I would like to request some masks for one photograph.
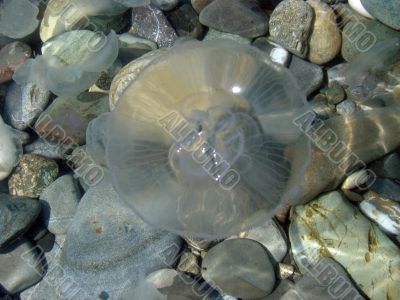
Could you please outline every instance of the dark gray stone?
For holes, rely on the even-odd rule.
[[[293,55],[289,68],[290,70],[297,80],[299,87],[308,95],[309,95],[318,89],[321,85],[323,81],[323,72],[321,67],[315,64],[308,62],[297,57]]]
[[[171,11],[166,13],[168,19],[179,36],[181,37],[200,38],[203,33],[203,27],[200,22],[197,14],[190,4],[184,4]]]
[[[400,184],[395,181],[391,179],[383,178],[376,178],[376,179],[370,189],[375,192],[387,197],[393,200],[400,202]]]
[[[383,0],[385,1],[377,0],[361,0],[361,3],[370,14],[381,22],[390,27],[397,30],[400,30],[400,2],[397,0]]]
[[[400,155],[397,153],[393,153],[388,155],[383,158],[372,163],[369,167],[372,171],[374,171],[377,176],[387,178],[395,179],[400,180]]]
[[[6,246],[19,237],[26,231],[35,220],[39,214],[41,209],[40,203],[36,200],[28,198],[12,197],[6,194],[0,193],[0,247]]]
[[[308,50],[308,41],[311,31],[314,16],[314,12],[310,5],[302,0],[284,0],[274,10],[271,16],[269,24],[271,38],[276,42],[295,54],[303,58],[306,57]]]
[[[215,0],[205,7],[200,14],[200,22],[204,25],[220,31],[236,34],[246,37],[252,38],[264,35],[268,32],[268,17],[258,5],[257,1],[251,0]]]
[[[151,0],[151,3],[156,6],[160,9],[164,11],[168,11],[174,8],[178,5],[179,1],[180,0]]]
[[[154,5],[150,5],[142,7],[137,7],[132,9],[132,26],[129,32],[137,36],[153,41],[158,44],[159,47],[169,47],[173,45],[175,41],[178,37],[176,33],[162,11]]]

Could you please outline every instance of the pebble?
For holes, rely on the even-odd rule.
[[[373,16],[366,10],[361,1],[362,0],[349,0],[348,2],[350,7],[362,16],[366,17],[367,18],[373,19]]]
[[[288,248],[288,240],[286,234],[281,226],[272,219],[267,221],[263,224],[252,228],[250,230],[241,232],[238,236],[234,236],[233,238],[243,238],[250,239],[256,241],[265,247],[269,252],[272,256],[275,262],[281,262],[287,254]]]
[[[272,292],[275,284],[275,272],[266,250],[258,243],[252,240],[246,239],[232,239],[220,243],[209,250],[206,254],[202,263],[202,274],[204,278],[211,286],[215,286],[225,294],[239,298],[252,299],[260,298],[266,296]]]
[[[59,170],[57,163],[53,160],[32,154],[24,154],[21,158],[18,165],[10,177],[8,182],[10,194],[16,196],[36,198],[40,196],[44,189],[50,185],[57,177]]]
[[[191,4],[194,9],[195,9],[198,14],[200,14],[203,9],[214,0],[191,0]]]
[[[383,158],[373,162],[369,167],[377,176],[387,178],[400,180],[400,155],[397,153],[393,153],[388,155]]]
[[[348,116],[352,115],[353,114],[357,111],[357,107],[354,101],[347,99],[336,105],[336,111],[339,115]]]
[[[370,174],[370,170],[363,169],[353,173],[349,176],[346,179],[343,183],[341,187],[342,189],[347,190],[357,188],[362,188],[366,183],[372,179],[374,179],[371,173]]]
[[[312,7],[302,0],[284,0],[275,8],[271,15],[269,24],[271,39],[284,47],[296,55],[305,58],[308,52],[308,42],[311,31],[314,15]]]
[[[342,34],[342,43],[341,54],[346,61],[351,61],[357,58],[360,54],[369,52],[376,45],[381,42],[386,42],[391,40],[400,38],[400,32],[392,29],[382,24],[375,20],[361,19],[363,20],[351,20],[344,26]]]
[[[89,294],[89,299],[96,299],[98,295],[107,293],[111,299],[118,299],[124,288],[129,285],[134,287],[138,284],[139,278],[159,269],[168,267],[176,261],[182,242],[178,236],[148,226],[123,202],[119,198],[113,188],[109,178],[104,178],[101,182],[88,190],[79,203],[76,213],[68,230],[60,261],[60,265],[68,276],[84,291]],[[54,289],[65,297],[67,293],[60,288]]]
[[[0,248],[6,247],[24,234],[37,218],[41,210],[40,203],[36,200],[27,198],[13,197],[7,194],[0,193]]]
[[[4,252],[0,254],[0,265],[2,266],[0,270],[0,284],[9,294],[15,294],[22,291],[35,284],[41,280],[45,272],[44,266],[41,260],[40,255],[32,243],[24,239],[22,239]]]
[[[70,150],[70,146],[58,143],[53,143],[41,138],[36,139],[36,140],[29,144],[24,147],[24,153],[29,154],[35,154],[47,158],[56,160],[61,159],[65,159],[66,157],[66,153]]]
[[[322,84],[323,80],[323,72],[321,67],[315,64],[306,61],[293,55],[289,68],[292,73],[295,77],[299,86],[307,95],[311,94],[318,89],[319,89]]]
[[[187,37],[196,39],[201,37],[203,34],[203,27],[200,22],[198,16],[196,12],[190,4],[184,4],[171,11],[166,13],[167,18],[177,33],[181,37]]]
[[[48,91],[41,88],[33,83],[28,83],[21,86],[14,82],[9,86],[5,100],[5,106],[4,111],[6,119],[15,129],[23,130],[30,127],[47,105],[50,99],[51,93]]]
[[[327,118],[331,117],[334,113],[335,109],[335,106],[324,101],[317,100],[313,100],[309,102],[311,106],[311,108],[319,117],[323,118]]]
[[[72,175],[65,175],[60,177],[47,187],[41,194],[39,199],[41,200],[42,208],[41,217],[50,232],[56,235],[62,234],[66,234],[77,208],[81,195],[78,184]]]
[[[6,125],[3,121],[0,116],[0,181],[8,177],[17,163],[20,155],[22,154],[22,148],[20,142],[12,129]]]
[[[125,65],[147,53],[153,50],[157,50],[157,44],[149,40],[143,38],[135,37],[133,34],[125,33],[118,36],[120,45],[118,59]]]
[[[400,287],[398,283],[400,279],[400,253],[397,246],[358,210],[350,204],[337,192],[331,192],[320,197],[306,205],[294,207],[291,216],[292,222],[289,228],[289,235],[292,246],[293,256],[302,273],[306,272],[315,262],[325,257],[332,258],[342,265],[356,284],[369,298],[379,300],[396,299],[400,298]]]
[[[164,11],[168,11],[173,9],[178,5],[179,1],[180,0],[151,0],[151,3],[156,6],[160,9]]]
[[[335,105],[341,102],[345,99],[346,95],[344,90],[342,86],[337,82],[330,82],[328,88],[322,90],[321,93],[325,95],[329,103]]]
[[[158,58],[167,50],[163,47],[162,49],[154,50],[131,62],[123,68],[120,71],[114,78],[111,85],[110,90],[109,103],[111,112],[115,107],[118,101],[121,97],[126,88],[135,80],[143,69],[147,66],[154,60]]]
[[[231,33],[250,38],[253,38],[265,35],[268,31],[268,24],[269,18],[259,6],[257,2],[252,0],[251,1],[245,0],[214,0],[201,11],[200,16],[200,22],[204,25],[220,31]]]
[[[23,38],[27,36],[35,31],[39,24],[39,20],[37,18],[39,13],[39,9],[33,1],[25,0],[20,0],[16,1],[10,0],[3,0],[1,4],[0,11],[0,33],[8,37],[15,39],[19,39]]]
[[[95,93],[83,92],[77,96],[65,97],[57,97],[52,103],[40,116],[36,122],[34,128],[37,134],[44,139],[51,142],[76,146],[77,144],[81,145],[85,143],[86,135],[86,129],[90,121],[101,114],[109,111],[108,95],[101,93]]]
[[[227,39],[232,40],[240,44],[244,44],[248,45],[251,43],[251,39],[238,35],[224,32],[218,31],[211,28],[209,28],[209,29],[203,40],[204,41],[208,41],[222,39]]]
[[[376,222],[383,231],[395,235],[400,235],[400,203],[391,200],[371,191],[370,191],[363,195],[365,200],[361,202],[359,206],[361,211],[368,217],[372,220]]]
[[[322,65],[330,61],[336,57],[340,51],[341,47],[341,33],[336,24],[336,17],[332,8],[319,0],[308,0],[307,3],[313,8],[315,17],[314,18],[309,40],[309,49],[308,58],[311,62]]]
[[[264,37],[260,37],[251,44],[269,55],[272,61],[279,64],[286,66],[287,66],[290,60],[291,56],[291,55],[286,49],[271,41]]]
[[[399,13],[400,9],[400,5],[399,1],[395,0],[387,0],[383,1],[375,0],[361,0],[361,3],[370,14],[384,24],[396,30],[400,30],[400,18]]]
[[[20,42],[13,42],[8,44],[1,48],[0,53],[0,84],[11,80],[14,73],[16,69],[20,66],[25,63],[25,61],[31,57],[32,53],[30,46],[24,43]]]
[[[195,254],[190,251],[186,250],[185,252],[185,250],[180,254],[180,258],[179,262],[177,266],[177,271],[192,274],[196,276],[197,276],[201,273],[200,267],[198,262],[198,258]]]
[[[156,43],[160,47],[168,47],[172,46],[178,37],[176,32],[171,25],[164,14],[160,9],[153,5],[148,5],[148,6],[133,8],[132,13],[132,26],[129,32],[134,35],[150,40]]]
[[[391,179],[381,178],[377,177],[370,189],[373,191],[391,199],[395,201],[400,202],[400,184],[396,181]]]

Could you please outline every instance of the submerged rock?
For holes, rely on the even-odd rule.
[[[399,13],[400,9],[400,5],[399,1],[393,0],[387,0],[383,1],[375,0],[361,0],[361,3],[370,14],[381,22],[390,27],[397,30],[400,30],[400,18]]]
[[[8,177],[17,163],[20,155],[22,154],[22,150],[21,143],[18,138],[15,134],[13,130],[6,125],[0,117],[0,181]]]
[[[331,257],[343,266],[360,289],[371,299],[378,300],[396,299],[400,297],[400,287],[398,283],[400,279],[400,254],[396,245],[372,223],[350,204],[337,192],[331,192],[304,206],[298,206],[293,209],[291,218],[292,222],[289,229],[289,236],[291,241],[293,256],[299,268],[305,272],[317,261],[324,257]]]
[[[16,69],[25,63],[28,58],[32,56],[32,51],[29,45],[21,42],[13,42],[8,44],[1,48],[0,53],[0,84],[11,80],[14,73]]]

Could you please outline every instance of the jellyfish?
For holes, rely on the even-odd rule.
[[[295,192],[288,182],[293,172],[292,158],[295,154],[291,146],[303,135],[292,121],[308,109],[306,97],[288,70],[272,61],[256,48],[226,40],[208,41],[209,42],[188,41],[175,46],[149,64],[125,90],[108,119],[106,157],[116,191],[143,220],[152,225],[182,235],[210,239],[223,238],[254,226],[273,216],[282,204],[282,199]],[[301,173],[308,160],[309,149],[302,149],[303,163],[296,166],[297,173]]]

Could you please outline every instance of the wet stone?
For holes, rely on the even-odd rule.
[[[399,1],[395,0],[387,0],[383,1],[375,0],[361,0],[361,3],[370,14],[386,25],[396,30],[400,30],[400,18],[399,13],[400,9],[400,5]]]
[[[284,0],[274,10],[270,18],[269,26],[271,38],[276,42],[295,54],[303,58],[306,57],[308,50],[308,41],[311,31],[314,14],[310,5],[301,0]]]
[[[239,298],[252,299],[260,298],[266,296],[272,292],[275,284],[275,272],[266,250],[258,243],[252,240],[246,239],[234,239],[227,240],[215,246],[207,252],[202,264],[202,274],[205,280],[212,286],[216,286],[225,294]]]
[[[22,196],[36,198],[42,193],[44,189],[52,183],[56,178],[59,171],[57,163],[53,160],[32,154],[24,154],[18,164],[18,165],[10,177],[8,182],[10,194],[16,196]]]
[[[191,0],[191,4],[198,14],[209,4],[215,0]]]
[[[377,176],[387,178],[395,179],[400,180],[400,155],[397,153],[393,153],[388,155],[383,158],[372,163],[369,167]]]
[[[400,184],[394,180],[390,179],[382,178],[377,177],[370,189],[373,191],[391,199],[395,201],[400,202]]]
[[[203,33],[203,26],[200,24],[199,19],[197,14],[190,4],[184,4],[171,11],[166,13],[166,15],[171,24],[179,36],[181,37],[200,38]]]
[[[361,1],[362,0],[349,0],[349,6],[355,11],[359,14],[367,18],[373,19],[373,18],[370,13],[366,10]]]
[[[198,261],[198,257],[190,251],[186,250],[180,254],[180,258],[179,262],[177,266],[177,271],[188,273],[195,275],[199,275],[201,271],[200,268]]]
[[[231,33],[250,38],[252,38],[264,35],[268,32],[268,17],[258,5],[257,1],[249,0],[215,0],[205,7],[200,14],[200,22],[204,25],[220,31]]]
[[[0,84],[11,80],[13,75],[15,71],[20,65],[24,64],[27,59],[32,56],[32,51],[29,45],[21,42],[14,42],[4,46],[0,51]]]
[[[17,197],[13,197],[7,194],[0,193],[0,248],[5,247],[18,238],[28,230],[31,224],[35,221],[39,214],[41,209],[39,202],[33,199]]]
[[[109,111],[108,96],[102,93],[94,93],[85,92],[77,96],[67,97],[58,97],[40,116],[36,122],[34,128],[38,135],[48,141],[56,143],[61,143],[67,145],[80,145],[85,143],[85,133],[89,122],[97,116],[105,112]]]
[[[168,11],[173,9],[178,5],[179,1],[180,0],[151,0],[151,3],[156,6],[160,9],[164,11]]]
[[[291,55],[286,49],[271,41],[264,37],[260,37],[253,42],[252,45],[256,47],[270,56],[271,60],[279,64],[287,66],[290,60],[291,56]]]
[[[32,243],[24,239],[22,239],[8,248],[6,251],[0,254],[0,265],[2,266],[0,270],[0,284],[9,294],[15,294],[24,290],[40,281],[45,272],[43,264],[39,253]]]
[[[329,84],[328,88],[322,90],[321,93],[323,93],[326,97],[328,102],[331,104],[335,105],[343,101],[344,100],[346,95],[344,90],[342,86],[337,82],[333,82]]]
[[[132,11],[132,26],[129,32],[134,35],[153,41],[160,47],[168,47],[172,46],[177,38],[177,34],[167,19],[164,14],[160,9],[153,5],[147,5],[149,6],[133,8]]]
[[[70,147],[67,146],[59,143],[53,143],[43,139],[39,138],[24,147],[24,153],[29,154],[34,154],[42,156],[51,159],[65,159],[66,155],[70,151]]]
[[[5,113],[6,119],[15,129],[23,130],[29,127],[36,119],[45,108],[50,99],[51,93],[33,83],[28,83],[21,86],[14,82],[9,87],[5,101]]]
[[[206,41],[221,39],[227,39],[232,40],[238,43],[243,44],[247,44],[247,45],[251,43],[251,39],[238,35],[224,32],[218,31],[211,28],[210,28],[205,36],[203,40]]]
[[[315,91],[321,86],[323,79],[323,72],[321,67],[315,64],[308,62],[297,57],[293,55],[289,68],[290,70],[297,80],[299,86],[308,96]]]
[[[125,65],[147,53],[153,50],[157,49],[157,44],[149,40],[143,38],[135,37],[133,34],[125,33],[118,36],[120,45],[118,59]],[[115,75],[111,77],[113,77],[117,74],[113,74]]]

